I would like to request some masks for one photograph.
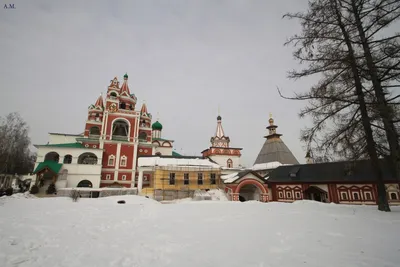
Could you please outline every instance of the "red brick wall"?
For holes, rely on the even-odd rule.
[[[116,158],[117,150],[117,144],[104,144],[104,148],[102,163],[102,167],[105,168],[116,168],[114,167],[108,166],[108,158],[110,155],[114,155]],[[116,161],[115,164],[117,164]]]
[[[89,132],[91,127],[98,127],[100,131],[101,134],[101,130],[102,126],[100,123],[100,125],[98,124],[94,124],[89,122],[85,124],[85,129],[84,136],[88,137],[89,136]]]
[[[133,168],[132,164],[134,153],[134,145],[122,144],[121,146],[120,157],[121,160],[121,157],[125,155],[127,158],[127,163],[126,167],[119,165],[119,169],[131,169]],[[121,162],[117,163],[120,164],[120,163]]]
[[[130,181],[131,181],[132,177],[132,173],[119,172],[118,175],[118,181],[123,181],[125,180],[122,180],[122,176],[124,175],[126,176],[126,180],[124,181]]]
[[[101,180],[107,181],[113,181],[114,179],[114,172],[109,172],[109,171],[107,172],[102,172],[101,175]],[[106,178],[107,175],[110,175],[110,179],[108,180]]]

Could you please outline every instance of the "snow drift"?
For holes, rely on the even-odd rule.
[[[5,267],[17,266],[24,267],[54,267],[58,266],[79,267],[86,266],[107,267],[111,266],[148,267],[224,266],[235,267],[292,267],[296,266],[329,267],[345,266],[360,267],[398,267],[400,260],[399,230],[400,224],[400,209],[395,206],[390,214],[377,211],[375,207],[334,205],[303,201],[294,204],[250,202],[246,203],[223,201],[191,201],[191,205],[177,204],[164,205],[143,197],[133,196],[119,196],[97,199],[82,199],[74,204],[70,198],[8,198],[0,208],[0,266]],[[122,198],[128,203],[123,205],[115,203]],[[200,203],[211,203],[204,206]]]

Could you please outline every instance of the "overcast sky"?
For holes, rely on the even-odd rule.
[[[282,46],[286,39],[301,29],[297,21],[282,19],[283,13],[304,10],[307,6],[307,0],[241,0],[153,1],[149,0],[135,1],[8,1],[0,0],[2,7],[0,11],[0,82],[1,86],[0,117],[17,110],[29,124],[32,143],[41,144],[48,142],[48,132],[72,133],[83,133],[88,106],[93,103],[101,92],[105,93],[110,80],[116,75],[121,82],[126,71],[129,76],[130,90],[138,97],[138,107],[144,99],[155,122],[158,113],[163,127],[163,137],[175,140],[174,147],[187,155],[198,155],[210,145],[210,138],[215,132],[219,105],[225,134],[231,138],[231,147],[243,147],[242,163],[248,166],[253,164],[263,144],[270,111],[273,116],[284,141],[300,162],[304,162],[304,145],[299,141],[300,131],[308,121],[298,117],[298,111],[307,103],[284,100],[278,94],[275,88],[279,87],[287,94],[307,88],[311,85],[311,81],[293,81],[286,78],[288,71],[299,66],[292,58],[293,48]],[[5,3],[14,3],[14,10],[2,8]]]

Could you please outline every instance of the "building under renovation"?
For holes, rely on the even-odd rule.
[[[176,158],[165,156],[153,156],[151,157],[142,157],[138,159],[138,168],[139,172],[138,185],[139,194],[151,197],[157,200],[169,200],[193,197],[195,191],[202,190],[206,191],[213,189],[221,188],[222,184],[220,179],[221,171],[221,166],[207,159],[199,157],[182,157]]]

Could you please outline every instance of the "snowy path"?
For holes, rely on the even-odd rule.
[[[0,266],[53,267],[59,266],[72,267],[94,266],[99,267],[107,266],[154,267],[168,266],[175,267],[187,266],[216,267],[224,266],[235,267],[292,267],[296,266],[335,267],[357,266],[364,267],[400,267],[400,208],[393,208],[393,213],[383,213],[376,211],[374,207],[356,207],[304,202],[290,204],[272,203],[194,202],[164,205],[141,197],[124,196],[128,203],[124,205],[117,205],[115,197],[100,199],[83,199],[75,204],[68,198],[36,199],[0,199]]]

